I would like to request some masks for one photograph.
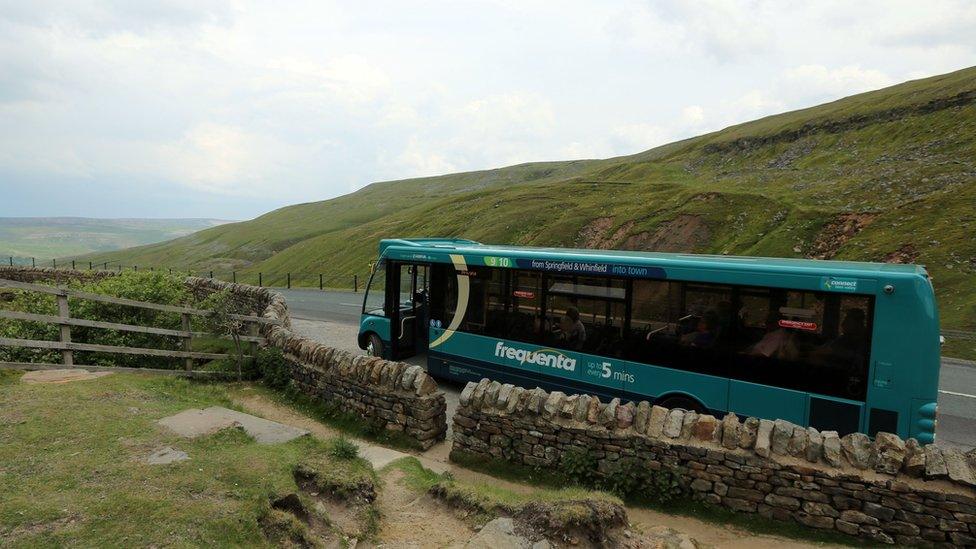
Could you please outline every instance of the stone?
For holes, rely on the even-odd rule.
[[[796,427],[795,425],[785,420],[777,419],[774,424],[771,441],[771,449],[772,453],[780,455],[789,455],[789,448],[793,433]]]
[[[590,400],[593,398],[588,395],[580,395],[580,397],[576,402],[573,417],[574,421],[580,422],[582,423],[587,421],[587,418]]]
[[[497,381],[491,381],[485,391],[482,403],[483,408],[493,407],[497,402],[499,393],[501,389],[501,384]]]
[[[240,427],[259,444],[271,444],[287,442],[296,438],[308,435],[309,431],[282,424],[221,407],[214,406],[202,410],[196,409],[187,410],[162,419],[157,422],[184,437],[191,438],[208,435],[229,427]]]
[[[942,449],[943,458],[945,462],[949,479],[953,481],[967,486],[976,487],[976,479],[968,459],[961,451],[954,447],[947,447]]]
[[[832,466],[837,467],[842,467],[844,463],[843,458],[841,443],[840,439],[836,431],[824,431],[820,434],[823,436],[823,456],[826,462]]]
[[[650,527],[635,546],[652,548],[657,549],[696,549],[706,547],[688,535],[666,526],[656,526],[651,528]]]
[[[83,381],[95,379],[109,375],[113,372],[92,372],[84,369],[76,368],[69,369],[58,369],[29,371],[21,376],[21,382],[31,384],[58,384],[76,381]]]
[[[464,545],[464,549],[532,549],[532,542],[526,538],[516,533],[514,521],[510,518],[497,518],[487,523]]]
[[[599,423],[600,414],[601,410],[601,404],[598,398],[592,396],[589,401],[586,418],[587,423],[595,425]]]
[[[749,417],[744,421],[740,430],[739,447],[745,449],[752,449],[755,445],[760,419],[753,417]]]
[[[692,438],[692,430],[694,425],[698,418],[698,413],[692,410],[685,411],[682,420],[681,432],[679,436],[680,439],[685,440]]]
[[[876,518],[857,510],[845,510],[840,513],[840,520],[852,523],[878,526],[881,522]]]
[[[909,438],[906,442],[906,455],[903,465],[903,469],[906,474],[912,477],[919,478],[923,476],[925,472],[926,456],[925,450],[921,447],[915,438]]]
[[[698,416],[692,428],[692,435],[695,440],[706,442],[715,442],[717,431],[719,427],[719,421],[712,415],[705,414]]]
[[[551,419],[557,417],[562,408],[563,402],[566,396],[565,394],[559,391],[553,391],[548,396],[543,404],[542,412],[542,416],[547,419]]]
[[[654,438],[659,438],[662,436],[665,423],[669,414],[669,410],[660,406],[655,405],[651,407],[650,416],[648,420],[646,431],[645,431],[648,436]]]
[[[766,495],[764,499],[765,503],[771,506],[783,508],[790,510],[796,510],[800,508],[801,502],[796,498],[771,493]]]
[[[513,388],[511,396],[509,398],[506,411],[509,415],[515,413],[519,406],[524,403],[527,391],[523,387],[517,386]]]
[[[818,430],[812,427],[807,427],[808,439],[808,443],[805,456],[807,460],[812,463],[818,463],[823,452],[823,436]]]
[[[620,405],[620,398],[613,398],[601,411],[599,418],[599,423],[606,427],[608,429],[613,429],[616,424],[616,416],[617,410]]]
[[[459,405],[463,407],[468,406],[471,400],[472,395],[474,391],[477,386],[477,384],[473,382],[468,382],[460,394],[459,399]],[[404,375],[408,374],[405,371]],[[412,385],[412,379],[411,382]]]
[[[841,448],[844,456],[851,465],[859,469],[867,469],[871,467],[872,456],[871,447],[871,442],[867,435],[862,433],[851,433],[841,438]]]
[[[563,404],[560,413],[560,417],[569,418],[573,418],[577,402],[581,397],[581,395],[576,394],[565,397]]]
[[[791,456],[798,457],[805,457],[808,445],[809,445],[809,432],[805,429],[796,425],[788,446],[788,451]]]
[[[188,460],[189,458],[188,454],[180,450],[168,446],[157,450],[151,454],[146,458],[146,462],[151,465],[164,465],[178,462]]]
[[[544,404],[548,398],[548,394],[542,389],[537,387],[530,392],[526,409],[532,413],[536,414],[540,414]]]
[[[757,435],[755,443],[755,453],[761,457],[767,458],[770,456],[771,448],[771,437],[774,427],[774,422],[764,419],[760,419],[757,431]]]
[[[726,414],[721,421],[722,445],[728,449],[734,449],[738,447],[741,435],[741,426],[736,414],[730,412]]]
[[[418,396],[423,396],[432,394],[437,391],[437,384],[433,377],[422,371],[423,372],[418,373],[414,381],[414,387]]]
[[[616,428],[621,430],[630,428],[633,424],[633,420],[635,411],[635,405],[631,402],[617,408],[616,419]]]
[[[925,453],[925,478],[943,478],[947,476],[948,472],[941,448],[932,443],[924,447]]]
[[[877,432],[875,437],[872,450],[874,454],[875,466],[875,470],[879,472],[892,475],[896,475],[902,468],[906,453],[906,447],[905,443],[901,438],[894,434],[885,432]]]
[[[498,395],[497,400],[495,404],[496,408],[503,410],[507,410],[509,401],[514,389],[514,385],[510,384],[504,384],[500,389]]]
[[[417,374],[423,370],[418,366],[407,367],[401,378],[401,388],[405,390],[409,390],[413,388],[413,383]],[[474,393],[479,384],[472,382],[468,384],[472,386],[472,391],[469,395],[468,404],[463,404],[466,405],[470,404],[474,406],[478,406],[480,402],[471,402],[474,397]]]
[[[470,404],[472,408],[477,410],[481,408],[484,397],[491,380],[483,377],[477,384],[472,394]]]
[[[633,425],[636,431],[641,434],[645,434],[647,430],[649,418],[650,418],[651,406],[648,401],[642,401],[637,404],[634,422]]]
[[[679,409],[670,410],[664,423],[663,432],[664,435],[670,438],[678,438],[681,434],[682,423],[683,423],[684,412]]]

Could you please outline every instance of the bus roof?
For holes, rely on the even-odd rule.
[[[521,257],[589,261],[604,260],[641,263],[651,265],[675,265],[717,268],[728,267],[761,269],[766,268],[845,273],[851,275],[860,273],[864,276],[875,276],[882,274],[928,276],[922,265],[850,261],[820,260],[793,258],[774,258],[730,255],[653,252],[640,251],[535,247],[484,244],[470,240],[443,238],[411,238],[407,239],[385,239],[380,241],[380,255],[389,247],[401,247],[410,251],[447,254],[452,251],[511,257]]]

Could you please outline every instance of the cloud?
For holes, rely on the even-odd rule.
[[[781,79],[781,85],[784,90],[785,95],[805,99],[818,99],[822,97],[839,97],[877,89],[895,84],[896,80],[878,70],[866,69],[853,65],[830,69],[822,65],[800,65],[786,70]]]

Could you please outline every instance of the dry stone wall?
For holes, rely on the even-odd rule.
[[[419,447],[427,449],[445,438],[447,430],[445,397],[434,380],[419,366],[353,354],[321,344],[291,331],[287,305],[282,295],[269,289],[200,278],[189,278],[187,284],[198,298],[216,291],[228,290],[238,300],[242,309],[258,311],[265,318],[279,322],[262,328],[268,344],[282,350],[292,367],[291,376],[295,387],[309,396],[336,404],[342,410],[357,415],[366,421],[388,431],[402,433],[416,442]]]
[[[60,284],[70,281],[87,281],[99,280],[118,274],[114,272],[102,271],[66,270],[62,269],[0,266],[0,279],[12,280],[17,282],[32,283],[49,283]]]
[[[573,448],[588,451],[598,464],[597,475],[613,469],[612,463],[626,459],[651,470],[665,469],[675,473],[694,498],[739,512],[754,513],[773,519],[794,522],[816,529],[828,529],[877,542],[924,546],[933,545],[976,546],[976,453],[933,445],[921,446],[913,439],[904,441],[894,434],[880,433],[872,440],[862,433],[840,437],[834,432],[801,427],[782,420],[772,421],[750,417],[742,421],[732,413],[722,418],[640,403],[601,402],[595,397],[525,389],[485,379],[465,386],[454,419],[453,452],[535,467],[558,468],[564,455]]]

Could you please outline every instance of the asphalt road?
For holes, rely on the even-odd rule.
[[[937,437],[940,443],[952,444],[967,449],[976,447],[976,363],[944,357],[940,373],[939,418]],[[290,290],[277,289],[286,297],[291,316],[295,318],[336,323],[352,329],[358,325],[364,294],[347,291]]]

